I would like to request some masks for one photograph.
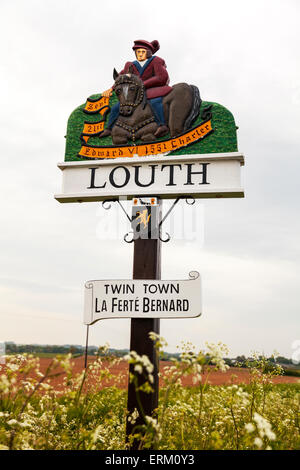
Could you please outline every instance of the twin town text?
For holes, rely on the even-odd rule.
[[[109,310],[114,314],[121,312],[131,312],[135,311],[144,313],[148,313],[151,311],[159,312],[170,311],[174,312],[181,311],[189,311],[189,300],[185,298],[163,298],[164,294],[180,294],[180,288],[179,283],[175,284],[149,284],[143,283],[142,286],[144,296],[140,298],[120,297],[114,296],[117,294],[134,295],[136,290],[137,290],[135,285],[123,284],[117,285],[104,284],[105,292],[107,299],[103,299],[95,298],[95,313],[107,312]],[[151,298],[151,294],[163,294],[159,297]],[[106,304],[110,302],[110,306]]]
[[[89,324],[101,319],[108,318],[158,317],[194,317],[201,315],[201,287],[200,278],[180,281],[143,280],[113,281],[88,281],[85,285],[85,312],[84,323]]]

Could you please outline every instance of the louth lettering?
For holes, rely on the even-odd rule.
[[[101,178],[101,167],[96,167],[90,168],[90,177],[88,189],[104,189],[109,184],[114,188],[125,188],[129,183],[133,183],[138,187],[150,187],[156,184],[158,177],[161,181],[161,173],[165,178],[164,186],[177,186],[182,179],[182,174],[184,177],[184,186],[205,185],[211,184],[208,180],[208,167],[209,163],[183,163],[185,164],[152,165],[150,164],[142,168],[141,165],[134,165],[130,167],[120,165],[113,168],[105,179]]]

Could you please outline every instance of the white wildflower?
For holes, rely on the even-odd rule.
[[[9,390],[9,386],[10,384],[8,379],[6,375],[4,374],[3,373],[0,377],[0,392],[7,393]]]
[[[103,429],[102,425],[99,425],[95,430],[92,435],[92,442],[94,443],[98,441],[103,442],[105,442],[101,436]]]
[[[128,418],[128,422],[132,423],[130,424],[135,424],[136,421],[139,416],[138,410],[135,408],[131,415]]]
[[[255,431],[255,427],[253,423],[247,423],[246,425],[245,423],[245,428],[247,432],[251,433],[251,432]]]
[[[148,377],[149,382],[153,384],[154,382],[154,378],[152,374],[149,374]]]
[[[12,370],[10,371],[15,371],[19,369],[19,365],[17,364],[11,363],[7,363],[7,366],[6,364],[7,369]]]
[[[140,374],[142,374],[143,370],[142,366],[140,364],[136,364],[134,367],[134,370]]]
[[[156,333],[151,331],[150,333],[149,331],[149,338],[153,341],[161,340],[160,339],[160,335]]]
[[[261,438],[257,437],[254,439],[254,446],[255,444],[258,448],[262,448],[263,444],[263,442]]]
[[[148,425],[152,427],[152,428],[157,434],[158,439],[162,438],[161,437],[160,426],[157,421],[158,420],[149,416],[145,416],[145,420]]]
[[[217,345],[213,343],[206,343],[207,348],[208,350],[208,354],[213,364],[215,364],[218,369],[224,372],[229,369],[229,367],[225,362],[223,358],[223,354],[228,354],[228,349],[226,345],[220,342]]]
[[[256,422],[257,426],[258,432],[261,438],[266,437],[270,440],[275,440],[276,436],[274,432],[272,431],[272,427],[270,423],[263,417],[257,413],[255,411],[253,419]]]
[[[31,424],[27,421],[23,421],[25,422],[20,422],[19,425],[21,428],[26,428],[31,427]]]
[[[6,423],[10,426],[14,426],[19,424],[17,420],[16,419],[12,419],[10,420]]]

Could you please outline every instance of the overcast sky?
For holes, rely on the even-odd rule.
[[[199,219],[204,223],[204,240],[174,240],[162,246],[162,279],[186,279],[190,270],[200,270],[203,282],[203,316],[196,319],[161,320],[161,334],[169,341],[169,350],[173,352],[181,340],[190,340],[199,348],[207,341],[222,341],[229,346],[231,355],[247,354],[254,350],[270,354],[275,349],[290,358],[293,352],[292,343],[300,338],[299,317],[300,246],[299,241],[299,177],[300,87],[299,36],[300,4],[297,0],[203,1],[153,0],[149,2],[116,0],[112,2],[65,0],[24,1],[0,0],[1,80],[1,207],[0,340],[20,343],[83,344],[85,332],[83,324],[83,284],[88,279],[132,278],[132,246],[121,241],[128,228],[122,214],[115,207],[106,213],[98,203],[76,204],[59,204],[52,196],[61,190],[61,173],[56,164],[63,161],[67,118],[90,94],[102,92],[112,85],[112,68],[121,69],[126,61],[134,57],[131,49],[134,39],[159,40],[161,48],[157,55],[165,59],[172,84],[183,81],[197,85],[204,100],[218,102],[232,111],[238,126],[239,150],[244,153],[246,162],[243,172],[246,199],[206,200],[197,203]],[[90,343],[100,345],[108,341],[113,348],[129,348],[130,320],[104,320],[91,327]],[[119,239],[104,239],[109,227],[114,227],[121,224]],[[183,208],[177,208],[177,216],[181,217]]]

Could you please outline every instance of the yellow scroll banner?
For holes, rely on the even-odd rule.
[[[105,111],[109,106],[109,97],[102,97],[99,99],[94,100],[90,98],[87,99],[84,110],[87,114],[93,114],[99,112],[101,113],[99,114],[104,114]],[[107,108],[106,109],[102,109],[105,108]]]
[[[104,130],[105,120],[101,120],[101,121],[93,123],[89,122],[85,122],[84,124],[83,131],[81,135],[81,137],[87,144],[88,139],[93,136],[97,136],[98,135]]]
[[[78,155],[78,156],[99,159],[108,158],[131,157],[135,155],[141,156],[154,155],[174,151],[178,149],[189,145],[196,142],[206,136],[213,131],[211,121],[212,120],[202,123],[186,133],[176,138],[163,141],[146,144],[142,144],[134,146],[121,146],[117,147],[113,146],[93,146],[83,145]]]

